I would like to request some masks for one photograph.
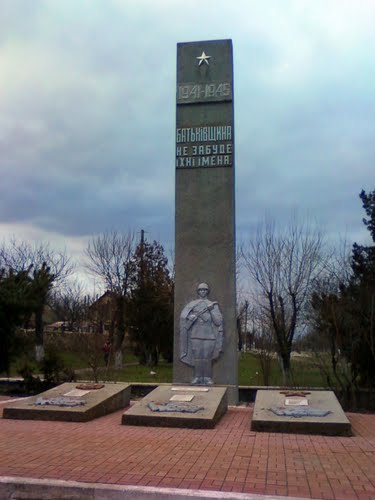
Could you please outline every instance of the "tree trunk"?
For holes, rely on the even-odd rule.
[[[45,346],[36,344],[35,347],[35,358],[37,362],[41,362],[44,358],[45,353],[44,351],[44,347]]]
[[[283,385],[286,386],[290,386],[291,384],[290,360],[290,353],[281,353],[279,356],[280,363],[282,372]]]
[[[121,369],[123,365],[122,345],[125,334],[125,322],[124,318],[125,306],[125,298],[122,296],[118,296],[116,299],[116,310],[115,314],[114,335],[114,350],[115,354],[114,358],[115,368],[117,369]]]
[[[263,383],[265,386],[269,386],[270,384],[271,367],[272,363],[271,349],[269,350],[261,350],[259,354],[259,358],[261,369],[263,379]]]
[[[122,351],[120,348],[119,350],[115,350],[114,355],[114,361],[115,369],[121,369],[123,366],[123,358]]]
[[[37,362],[43,361],[44,356],[44,336],[43,313],[43,307],[35,310],[35,357]]]

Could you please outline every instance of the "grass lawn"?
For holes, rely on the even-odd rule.
[[[151,368],[147,366],[137,365],[126,366],[120,371],[109,369],[101,373],[106,380],[111,380],[131,382],[139,382],[172,383],[172,365],[161,361],[157,367]],[[292,386],[311,387],[322,387],[326,386],[319,370],[315,365],[313,358],[308,357],[292,358]],[[239,357],[239,385],[249,386],[254,385],[263,385],[263,378],[259,360],[256,354],[250,353],[241,353]],[[278,361],[272,360],[270,381],[269,385],[282,385],[282,376]],[[124,361],[130,363],[130,359],[134,362],[137,358],[128,358]],[[156,374],[150,374],[151,370]]]
[[[172,365],[162,361],[158,366],[153,368],[137,364],[137,359],[132,353],[126,353],[124,357],[125,367],[121,370],[115,370],[111,367],[107,369],[102,366],[100,370],[100,378],[106,380],[152,383],[172,383]],[[301,357],[292,357],[292,387],[326,387],[326,383],[314,361],[313,357]],[[239,353],[239,371],[238,378],[240,386],[260,386],[264,385],[261,367],[258,356],[253,353]],[[93,372],[84,363],[78,353],[68,352],[60,352],[59,354],[66,367],[75,370],[79,379],[93,379]],[[278,360],[272,359],[271,366],[269,385],[282,386],[282,376]],[[25,363],[26,357],[19,359],[12,364],[11,372],[12,376],[19,376],[19,370]],[[27,361],[35,374],[41,372],[36,363],[32,361]]]
[[[294,387],[324,387],[327,385],[325,380],[316,364],[313,355],[309,356],[292,357],[291,366],[291,377],[292,381],[291,385]],[[241,353],[239,363],[239,385],[264,385],[262,372],[260,362],[258,356],[252,353]],[[269,385],[274,386],[282,386],[282,374],[279,363],[277,359],[272,359],[271,362]]]
[[[126,366],[121,370],[115,370],[110,368],[107,370],[104,369],[101,374],[105,380],[121,381],[126,382],[153,383],[172,383],[172,364],[161,361],[156,367],[152,368],[148,366],[138,365],[132,365]]]

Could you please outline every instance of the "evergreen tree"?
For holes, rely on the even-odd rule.
[[[344,357],[350,368],[350,375],[346,380],[346,389],[350,386],[375,386],[375,380],[375,190],[367,194],[363,189],[360,196],[367,217],[362,220],[372,236],[373,245],[366,246],[355,243],[352,250],[351,271],[351,276],[347,283],[340,283],[336,291],[314,293],[312,299],[312,306],[316,313],[318,329],[329,337],[331,349],[331,358],[333,371],[344,389],[344,385],[335,372],[340,353]]]
[[[351,357],[351,361],[357,372],[361,383],[374,386],[375,382],[375,262],[375,190],[367,194],[363,189],[359,195],[362,201],[362,204],[368,218],[363,218],[363,223],[370,232],[373,244],[368,246],[354,244],[352,260],[353,278],[349,286],[342,290],[342,295],[350,300],[351,309],[355,312],[355,324],[356,330],[355,335],[347,349],[352,350]]]
[[[352,267],[354,275],[353,282],[356,284],[369,287],[373,289],[375,281],[375,190],[367,194],[363,189],[359,195],[361,199],[363,206],[368,218],[363,218],[363,222],[370,233],[374,245],[368,246],[358,245],[356,242],[353,246],[353,254]]]
[[[168,269],[168,261],[164,253],[163,247],[155,241],[151,244],[145,241],[142,234],[142,239],[136,249],[130,265],[130,290],[128,302],[126,319],[131,339],[135,345],[135,351],[139,358],[141,363],[152,365],[158,365],[160,353],[168,361],[172,361],[173,353],[173,282]]]
[[[36,325],[35,330],[35,353],[37,361],[41,361],[44,356],[44,350],[43,341],[44,339],[43,312],[50,294],[52,287],[62,283],[72,271],[72,267],[65,252],[59,252],[52,250],[48,243],[40,243],[35,245],[25,241],[20,241],[13,238],[9,243],[2,243],[0,246],[0,262],[2,267],[7,270],[13,270],[17,273],[23,272],[27,272],[32,282],[33,289],[35,321]]]
[[[41,266],[33,271],[32,276],[33,306],[33,310],[35,317],[35,330],[36,352],[36,357],[37,361],[41,361],[44,356],[44,333],[43,312],[47,303],[47,299],[55,281],[56,277],[52,272],[50,267],[44,261]]]
[[[30,277],[28,270],[16,272],[12,270],[6,271],[3,268],[0,272],[0,371],[9,374],[9,367],[12,356],[15,354],[15,334],[16,328],[20,326],[31,313],[33,308],[33,296]]]

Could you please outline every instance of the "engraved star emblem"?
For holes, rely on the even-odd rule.
[[[206,55],[204,51],[203,50],[201,56],[196,57],[199,61],[199,67],[204,61],[208,66],[209,64],[209,58],[210,60],[211,56]]]

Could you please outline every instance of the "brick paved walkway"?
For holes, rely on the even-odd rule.
[[[361,414],[347,414],[353,426],[354,437],[343,438],[285,434],[257,433],[250,431],[251,408],[231,408],[214,430],[199,430],[120,426],[122,411],[85,423],[23,421],[0,419],[0,475],[69,480],[117,484],[184,488],[330,499],[375,500],[375,415]]]

